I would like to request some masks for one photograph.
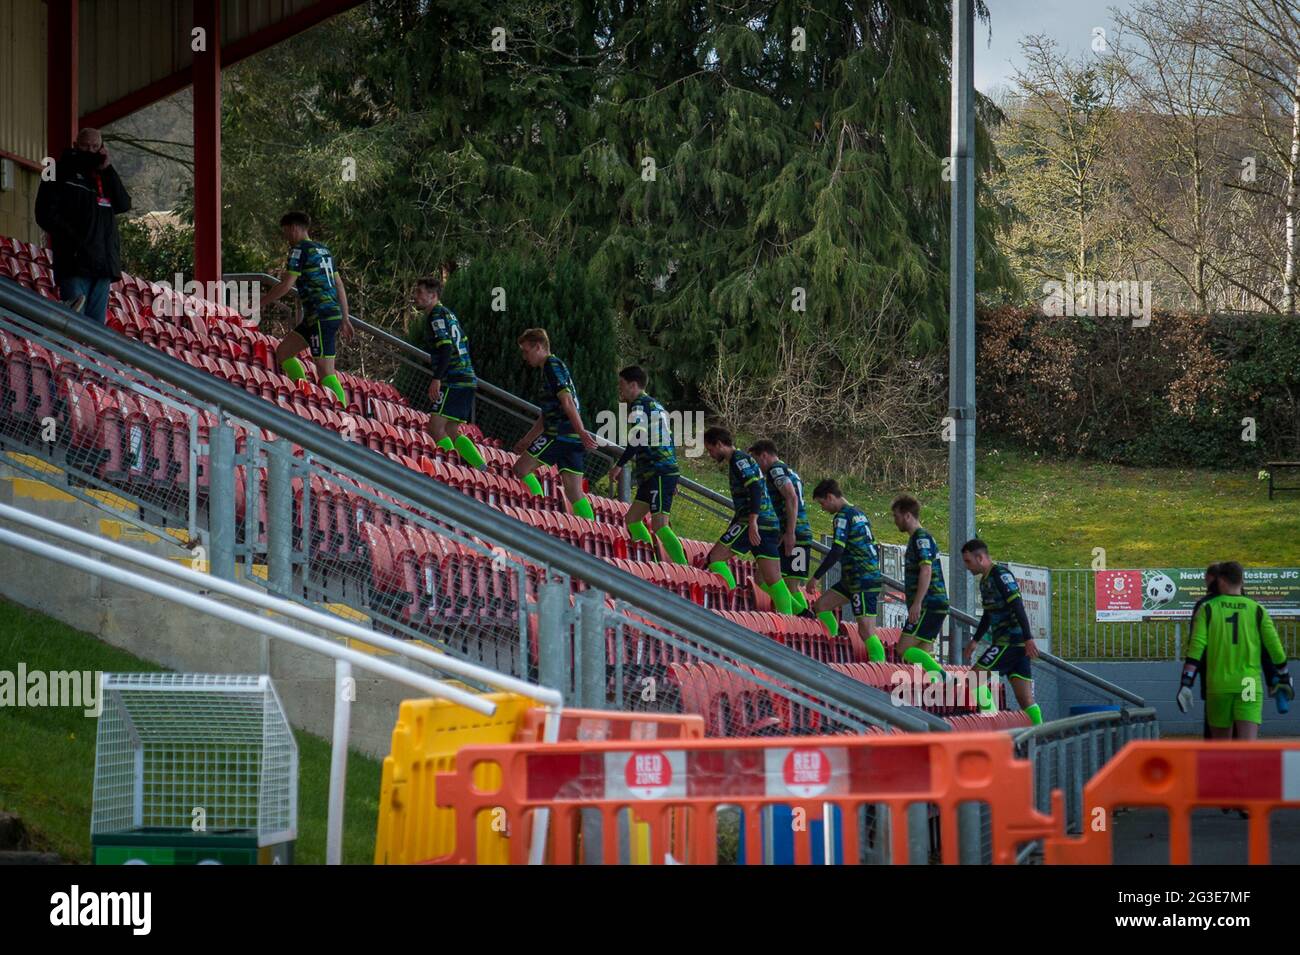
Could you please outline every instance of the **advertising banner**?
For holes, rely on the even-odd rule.
[[[1098,571],[1094,574],[1096,617],[1097,622],[1118,622],[1169,619],[1189,619],[1196,602],[1205,592],[1203,568],[1162,568],[1158,569]],[[1245,593],[1257,601],[1276,619],[1300,617],[1300,568],[1246,568],[1244,585]]]

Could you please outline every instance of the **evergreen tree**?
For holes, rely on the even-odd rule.
[[[947,324],[948,186],[942,175],[949,137],[950,5],[946,0],[897,0],[864,6],[843,0],[742,2],[726,6],[691,0],[509,0],[493,6],[444,0],[374,0],[369,4],[234,70],[225,130],[230,225],[275,235],[267,205],[307,207],[344,268],[359,277],[369,315],[394,324],[411,278],[440,268],[450,273],[481,259],[553,267],[567,256],[585,265],[620,320],[624,357],[649,367],[662,398],[697,398],[698,383],[727,355],[760,377],[770,372],[774,339],[802,341],[854,328],[859,315],[888,299],[913,351],[939,348]],[[981,183],[977,193],[977,265],[981,290],[1007,286],[1011,277],[992,240],[1003,216]],[[986,173],[994,162],[985,128],[999,113],[982,98],[978,103],[977,166]]]

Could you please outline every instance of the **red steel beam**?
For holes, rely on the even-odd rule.
[[[72,144],[78,133],[78,121],[79,55],[78,50],[79,0],[47,0],[47,155],[56,159]]]
[[[37,172],[43,171],[43,165],[39,162],[4,149],[0,149],[0,159],[9,159],[22,168]]]
[[[203,283],[219,280],[221,276],[221,109],[222,96],[221,0],[194,0],[194,27],[204,30],[204,49],[194,52],[192,66],[194,94],[193,130],[194,186],[194,280]]]

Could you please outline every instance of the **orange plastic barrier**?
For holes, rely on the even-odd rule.
[[[498,693],[487,696],[497,704],[497,712],[489,718],[442,700],[423,699],[403,701],[394,731],[392,751],[383,764],[375,857],[375,864],[406,864],[448,850],[456,833],[455,814],[436,804],[437,774],[457,766],[458,752],[470,744],[543,741],[547,714],[532,701],[514,694]],[[704,737],[704,719],[695,715],[620,712],[567,709],[560,714],[559,740],[618,740],[694,739]],[[486,817],[479,820],[477,862],[484,864],[507,861],[501,832]],[[490,766],[482,766],[477,781],[481,786],[500,783]]]
[[[800,737],[741,740],[682,740],[671,743],[625,742],[471,745],[459,750],[454,771],[437,775],[437,804],[456,810],[455,849],[430,861],[446,864],[467,864],[477,861],[478,820],[485,814],[511,819],[508,856],[513,865],[526,862],[536,812],[550,809],[546,859],[560,865],[577,862],[583,811],[599,811],[604,833],[615,833],[619,812],[628,808],[649,827],[650,858],[657,863],[715,864],[717,860],[717,809],[736,805],[743,811],[746,860],[762,860],[762,811],[765,806],[788,805],[794,818],[820,819],[827,805],[839,807],[838,833],[846,863],[857,864],[861,832],[858,809],[864,805],[888,808],[891,861],[908,861],[907,806],[918,803],[935,804],[942,829],[941,852],[944,863],[958,862],[958,806],[968,802],[985,803],[991,809],[994,863],[1011,864],[1021,844],[1061,832],[1061,794],[1054,794],[1054,816],[1045,816],[1032,808],[1032,765],[1015,757],[1011,738],[1005,732],[819,738]],[[795,831],[795,863],[810,863],[812,825]],[[603,838],[603,859],[608,865],[619,862],[617,838]]]
[[[643,740],[666,739],[696,739],[704,737],[704,719],[697,715],[687,715],[594,710],[567,709],[562,711],[558,739],[562,741]],[[529,709],[524,715],[515,736],[516,742],[543,741],[547,712],[543,709]]]
[[[1191,864],[1191,813],[1198,808],[1239,807],[1249,812],[1248,847],[1250,864],[1266,864],[1269,860],[1269,812],[1274,809],[1300,806],[1300,742],[1169,742],[1152,740],[1130,742],[1084,787],[1082,837],[1055,836],[1044,843],[1044,862],[1051,864],[1111,864],[1113,860],[1112,825],[1116,808],[1151,807],[1166,809],[1169,818],[1170,864]]]

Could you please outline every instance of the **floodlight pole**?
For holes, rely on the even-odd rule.
[[[974,286],[975,147],[973,67],[974,0],[953,0],[952,102],[951,109],[950,339],[950,408],[952,441],[950,446],[949,593],[952,606],[971,613],[972,579],[961,563],[960,546],[975,535],[974,495],[975,435],[975,329]],[[950,617],[950,661],[961,663],[968,633]]]
[[[951,129],[950,322],[950,411],[953,439],[950,449],[949,594],[952,607],[972,613],[972,579],[960,559],[961,544],[975,536],[974,492],[975,474],[975,323],[974,286],[975,145],[973,60],[974,0],[952,0],[953,26]],[[981,814],[976,803],[967,803],[958,808],[958,842],[960,862],[967,864],[982,863]],[[951,662],[962,663],[969,629],[949,615]]]

